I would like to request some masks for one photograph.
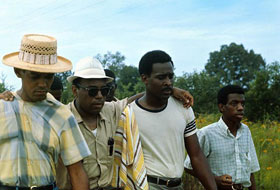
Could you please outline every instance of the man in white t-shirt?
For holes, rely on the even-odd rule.
[[[190,156],[194,170],[198,173],[199,179],[207,190],[217,189],[213,175],[212,175],[206,160],[200,148],[196,134],[196,127],[194,114],[192,108],[185,109],[182,104],[172,97],[173,87],[174,66],[170,56],[163,51],[157,50],[146,53],[141,59],[139,65],[139,72],[146,88],[144,96],[132,103],[133,108],[139,128],[140,135],[148,177],[149,186],[151,190],[158,189],[182,189],[181,177],[183,173],[184,168],[185,148]]]

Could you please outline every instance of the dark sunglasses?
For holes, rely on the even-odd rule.
[[[75,84],[79,87],[77,88],[81,88],[84,89],[88,91],[88,95],[94,97],[98,94],[99,90],[101,92],[102,96],[107,96],[110,90],[110,88],[106,86],[104,87],[99,88],[95,87],[85,87],[79,84]]]

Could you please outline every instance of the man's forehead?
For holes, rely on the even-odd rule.
[[[163,63],[154,63],[152,68],[152,72],[161,73],[173,73],[174,68],[173,67],[172,63],[170,62],[167,62]]]
[[[233,93],[229,93],[231,94],[228,94],[228,100],[245,100],[245,98],[244,94]]]

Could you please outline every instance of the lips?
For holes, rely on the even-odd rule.
[[[98,108],[102,108],[104,104],[104,102],[101,102],[97,103],[92,103],[91,105],[94,107]]]
[[[172,89],[170,88],[166,88],[162,90],[163,94],[169,96],[172,94]]]
[[[38,90],[34,91],[34,94],[37,95],[47,95],[45,94],[49,91],[43,90]]]
[[[243,118],[244,114],[243,113],[239,113],[235,115],[239,118]]]

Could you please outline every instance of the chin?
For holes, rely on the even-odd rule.
[[[41,96],[37,98],[35,98],[34,97],[33,102],[40,101],[42,101],[46,99],[46,96]]]

